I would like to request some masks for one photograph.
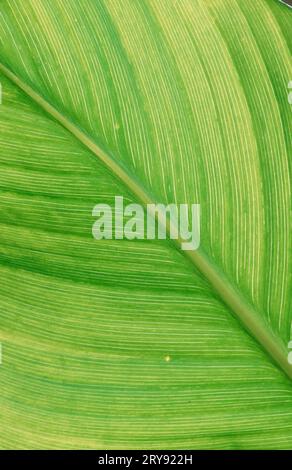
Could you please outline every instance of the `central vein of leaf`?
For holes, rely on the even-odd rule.
[[[287,375],[292,380],[292,366],[288,361],[287,352],[282,342],[273,332],[271,328],[265,320],[227,278],[223,272],[213,263],[202,249],[194,251],[183,251],[184,254],[197,269],[199,269],[220,296],[224,302],[250,333],[261,345]],[[114,157],[104,150],[83,131],[74,124],[72,122],[4,65],[0,63],[0,71],[31,98],[37,104],[53,118],[57,121],[80,141],[122,181],[144,205],[151,204],[156,204],[154,200],[138,181],[122,164],[117,162]],[[181,246],[182,240],[179,239],[173,242],[177,249],[181,250]],[[169,231],[169,226],[166,226],[166,230]]]

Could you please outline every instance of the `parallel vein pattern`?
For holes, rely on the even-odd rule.
[[[91,239],[91,209],[98,201],[111,203],[117,193],[134,202],[136,196],[98,161],[93,161],[88,150],[4,76],[0,76],[4,94],[0,111],[1,177],[0,293],[1,329],[4,357],[0,372],[1,392],[1,417],[8,431],[0,439],[1,448],[42,448],[117,448],[272,448],[291,447],[291,384],[232,316],[202,276],[169,243],[112,241],[97,243]],[[202,247],[267,322],[284,345],[290,340],[291,300],[289,293],[289,222],[291,198],[288,159],[292,118],[287,100],[287,86],[291,73],[289,46],[290,11],[274,1],[240,2],[235,0],[181,1],[116,1],[70,0],[65,4],[59,0],[6,0],[1,3],[0,30],[1,62],[92,139],[117,158],[117,163],[128,169],[161,202],[200,202],[202,206]]]

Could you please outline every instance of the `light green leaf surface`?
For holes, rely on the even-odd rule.
[[[66,0],[2,0],[0,6],[0,78],[3,94],[0,109],[0,279],[0,339],[2,343],[2,364],[0,370],[0,448],[197,449],[292,448],[292,372],[287,360],[291,328],[291,211],[291,114],[287,86],[292,77],[291,58],[292,12],[275,0]],[[113,204],[115,195],[122,195],[127,202],[201,203],[201,250],[187,254],[168,240],[94,240],[92,236],[92,207],[99,202]]]

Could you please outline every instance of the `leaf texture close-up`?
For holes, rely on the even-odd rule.
[[[275,0],[0,0],[0,331],[1,353],[0,378],[0,449],[292,449],[292,366],[288,359],[292,314],[291,291],[291,169],[292,94],[292,9]],[[115,196],[123,196],[125,203],[201,204],[200,248],[185,252],[171,239],[94,239],[92,209],[97,203],[114,206]]]

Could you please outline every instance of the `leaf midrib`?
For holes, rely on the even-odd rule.
[[[231,283],[223,272],[213,263],[205,252],[201,248],[195,251],[187,251],[181,250],[181,246],[182,240],[178,239],[177,241],[173,241],[176,248],[186,256],[189,260],[206,278],[224,302],[231,310],[236,318],[241,322],[252,336],[257,340],[270,356],[292,381],[292,365],[288,364],[287,352],[281,339],[275,335],[268,323],[257,311],[237,288]],[[116,161],[111,154],[103,149],[82,130],[78,127],[40,95],[29,85],[23,81],[0,61],[0,71],[24,92],[47,113],[52,117],[73,135],[100,160],[101,160],[112,173],[121,180],[144,205],[151,204],[155,204],[156,202],[135,177],[121,164]],[[166,227],[168,233],[169,231],[169,221]]]

